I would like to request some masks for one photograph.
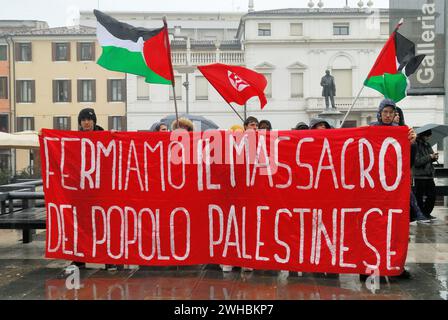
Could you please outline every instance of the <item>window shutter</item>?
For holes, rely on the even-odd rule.
[[[22,90],[21,86],[22,82],[18,80],[16,80],[16,86],[15,90],[16,102],[21,102],[21,94],[20,94]]]
[[[108,118],[108,130],[111,131],[109,130],[113,129],[113,118],[114,117],[110,116]]]
[[[96,102],[96,80],[92,80],[92,102]]]
[[[122,80],[122,87],[121,85],[122,95],[122,100],[123,102],[127,100],[126,93],[127,92],[126,87],[126,79],[122,79],[121,82]]]
[[[67,119],[67,130],[71,130],[71,117],[66,117]]]
[[[32,51],[32,43],[30,42],[29,44],[28,42],[30,55],[30,60],[28,61],[32,61],[33,60],[32,56],[33,58]]]
[[[23,119],[22,117],[18,117],[16,123],[17,121],[17,127],[16,132],[24,131],[23,130]]]
[[[57,126],[57,122],[58,124],[57,119],[59,117],[53,117],[53,129],[59,129]]]
[[[34,131],[35,129],[35,119],[33,116],[31,119],[31,130]]]
[[[77,80],[77,102],[82,102],[82,80]]]
[[[53,85],[53,102],[58,102],[57,91],[57,80],[54,80],[52,81]]]
[[[93,43],[90,43],[90,57],[92,61],[95,61],[95,51],[96,45],[95,47],[95,42],[91,42]]]
[[[56,47],[57,47],[56,43],[52,43],[52,61],[56,61]]]
[[[21,44],[17,43],[15,45],[15,61],[21,61],[20,58],[20,45]]]
[[[127,124],[126,117],[124,116],[119,117],[121,118],[121,123],[122,131],[127,131]]]
[[[81,61],[81,43],[77,42],[77,61]]]
[[[35,84],[35,80],[31,80],[31,102],[34,103],[36,102],[35,92],[36,92]]]
[[[67,80],[68,84],[68,102],[70,102],[73,100],[71,99],[72,91],[71,85],[72,81],[71,80]]]
[[[107,81],[107,100],[109,103],[112,99],[110,98],[112,98],[112,94],[111,81],[109,78]]]
[[[68,42],[67,45],[67,61],[71,61],[71,42]]]

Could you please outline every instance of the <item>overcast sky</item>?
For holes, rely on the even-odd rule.
[[[125,11],[181,11],[190,12],[194,11],[223,12],[247,12],[249,0],[134,0],[121,0],[117,1],[113,0],[0,0],[1,5],[0,16],[0,20],[40,20],[47,21],[51,27],[70,25],[73,20],[77,16],[79,11],[91,10],[95,8],[106,11],[112,11],[116,10]],[[300,8],[307,7],[309,0],[254,0],[256,10],[287,8]],[[341,7],[345,6],[346,0],[323,0],[325,7]],[[375,8],[387,8],[389,5],[389,0],[372,0]],[[347,0],[350,7],[357,7],[358,0]],[[314,0],[315,5],[320,0]],[[369,0],[364,0],[364,6]]]

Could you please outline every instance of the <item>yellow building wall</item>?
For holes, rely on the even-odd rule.
[[[108,116],[125,116],[125,102],[107,102],[107,79],[125,79],[125,74],[109,71],[96,64],[96,61],[77,61],[76,52],[77,42],[88,41],[90,39],[82,39],[70,42],[70,61],[52,61],[52,42],[67,42],[63,39],[55,39],[51,40],[32,40],[32,62],[16,62],[16,80],[35,80],[36,103],[16,103],[16,117],[27,116],[34,117],[36,131],[42,128],[53,128],[53,116],[71,116],[71,130],[78,130],[77,116],[80,110],[86,107],[94,107],[98,120],[98,124],[108,130]],[[78,79],[96,79],[96,102],[77,102],[77,83]],[[52,80],[63,79],[71,80],[71,102],[65,103],[53,103],[53,87]],[[96,42],[96,60],[101,54],[101,48]]]
[[[77,61],[77,42],[86,42],[95,41],[95,60],[97,60],[101,54],[102,49],[93,37],[82,37],[69,39],[62,37],[18,39],[15,42],[32,42],[32,62],[15,61],[15,80],[35,80],[35,103],[16,103],[16,117],[34,117],[35,130],[38,131],[43,128],[53,128],[53,116],[71,116],[71,130],[78,130],[77,116],[80,110],[86,107],[94,107],[97,117],[97,124],[108,130],[108,116],[126,116],[125,102],[107,102],[107,79],[125,79],[125,74],[106,70],[92,61]],[[77,79],[96,79],[96,102],[77,102]],[[71,80],[71,103],[53,103],[53,85],[52,80],[65,79]],[[70,61],[52,61],[52,42],[70,42]],[[16,173],[28,167],[30,163],[29,150],[16,150]],[[15,83],[11,83],[11,95],[15,98]]]

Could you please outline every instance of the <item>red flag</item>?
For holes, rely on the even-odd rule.
[[[234,102],[240,105],[245,104],[251,97],[258,96],[260,100],[261,110],[265,106],[267,102],[264,91],[267,85],[267,80],[263,75],[249,69],[239,66],[232,66],[219,63],[217,63],[204,66],[198,66],[199,70],[224,99],[228,103]]]

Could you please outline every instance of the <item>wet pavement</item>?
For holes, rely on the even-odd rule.
[[[358,275],[344,274],[335,279],[316,274],[305,273],[301,274],[269,271],[242,272],[238,267],[231,272],[223,273],[217,265],[202,265],[182,267],[145,267],[141,269],[129,265],[123,270],[105,270],[103,265],[88,264],[86,270],[80,270],[80,289],[70,289],[66,286],[67,276],[64,269],[70,261],[44,259],[45,231],[38,231],[36,238],[31,244],[21,244],[21,231],[9,230],[0,230],[0,300],[166,300],[304,300],[448,300],[448,207],[436,207],[433,213],[438,219],[430,225],[410,225],[410,241],[406,267],[412,273],[412,279],[406,280],[388,279],[387,283],[381,283],[376,291],[368,288],[366,284],[360,281]]]

